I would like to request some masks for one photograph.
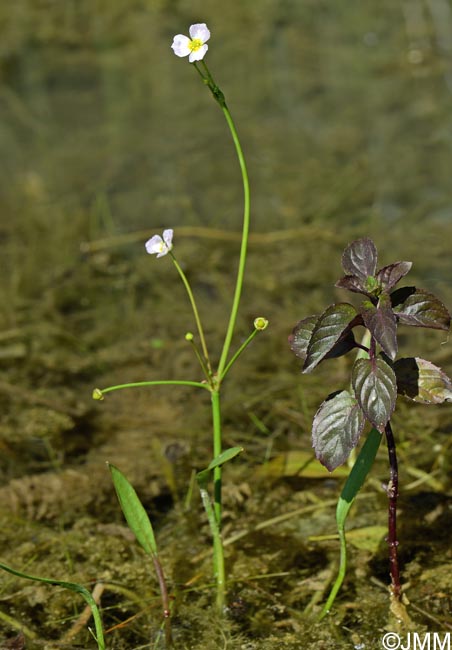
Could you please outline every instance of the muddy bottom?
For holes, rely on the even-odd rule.
[[[121,247],[93,254],[48,289],[44,300],[25,302],[23,320],[10,330],[3,359],[1,447],[0,536],[2,562],[34,575],[80,582],[99,595],[108,648],[164,648],[162,613],[157,582],[151,563],[124,523],[105,462],[115,463],[132,481],[153,521],[171,598],[173,634],[177,648],[224,648],[377,647],[385,630],[450,631],[451,557],[450,431],[452,419],[451,407],[423,407],[399,401],[394,420],[401,466],[399,516],[400,559],[409,617],[403,622],[390,609],[386,531],[387,505],[384,487],[388,474],[385,448],[381,448],[375,466],[348,519],[349,558],[346,579],[332,612],[320,624],[316,620],[337,572],[339,544],[335,536],[335,505],[348,470],[343,467],[331,475],[317,464],[310,464],[310,420],[328,388],[345,384],[352,358],[326,363],[312,376],[300,377],[298,363],[287,350],[287,334],[293,324],[286,315],[298,311],[297,291],[324,267],[323,260],[311,258],[305,268],[288,281],[283,293],[263,271],[262,244],[251,241],[250,277],[238,330],[245,336],[254,315],[264,313],[272,323],[235,366],[223,388],[224,446],[242,445],[246,451],[224,470],[224,534],[228,583],[227,611],[221,620],[216,616],[209,527],[192,476],[211,459],[209,398],[186,387],[130,389],[108,394],[102,403],[90,400],[93,387],[161,378],[200,379],[197,363],[183,333],[193,325],[177,281],[167,288],[173,270],[167,261],[132,258]],[[83,618],[84,602],[72,592],[3,575],[2,579],[0,627],[4,648],[12,647],[19,630],[25,635],[26,647],[95,647]],[[222,270],[234,252],[234,242],[223,244],[210,274],[190,266],[187,270],[206,319],[209,345],[220,347],[224,317],[223,293],[231,289],[233,280]],[[434,332],[429,341],[415,336],[415,344],[441,364],[441,340]],[[338,259],[340,248],[327,233],[316,241],[316,250]],[[195,242],[180,241],[179,256],[191,259],[192,248],[206,245],[202,237]],[[314,292],[319,301],[332,302],[336,290],[326,285]],[[279,259],[279,251],[266,249],[264,263]],[[110,310],[110,317],[95,318],[101,309]],[[252,285],[259,276],[259,293]]]

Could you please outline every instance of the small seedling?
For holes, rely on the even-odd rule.
[[[339,500],[336,515],[341,545],[341,560],[339,574],[321,616],[329,611],[344,578],[346,564],[344,523],[354,497],[362,485],[376,455],[381,437],[385,436],[389,455],[390,479],[386,488],[388,499],[388,541],[392,597],[399,602],[402,592],[397,551],[398,543],[396,525],[398,486],[398,468],[395,442],[391,422],[398,393],[422,404],[437,404],[452,400],[452,381],[441,369],[429,361],[418,357],[396,358],[398,350],[397,334],[399,324],[448,331],[450,326],[450,314],[442,302],[428,291],[411,286],[395,289],[396,284],[411,270],[411,262],[399,261],[377,270],[377,249],[368,237],[351,242],[342,255],[342,265],[346,275],[335,284],[365,297],[358,306],[343,302],[331,305],[319,316],[310,316],[298,322],[289,338],[291,350],[304,362],[303,373],[310,373],[324,360],[339,357],[356,348],[359,352],[352,368],[350,390],[332,392],[321,405],[314,417],[312,428],[312,439],[316,457],[330,472],[344,463],[358,443],[367,421],[373,427],[357,459]],[[366,333],[361,342],[357,342],[353,330],[359,326],[365,327]]]

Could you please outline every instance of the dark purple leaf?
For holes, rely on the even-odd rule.
[[[452,381],[441,369],[429,361],[419,358],[401,358],[394,365],[394,370],[396,375],[398,392],[403,395],[417,402],[428,404],[433,404],[442,403],[445,401],[452,401]]]
[[[346,275],[336,282],[335,287],[347,289],[353,292],[362,294],[369,295],[364,283],[360,279],[360,278],[354,275]]]
[[[342,391],[324,401],[314,417],[312,432],[313,445],[317,458],[330,472],[346,461],[351,451],[357,444],[365,423],[365,417],[355,397],[346,391]]]
[[[399,323],[419,327],[424,327],[449,331],[451,317],[446,307],[436,296],[422,289],[417,289],[414,287],[404,287],[393,292],[390,296],[394,311]]]
[[[375,275],[377,260],[377,251],[373,241],[368,238],[362,238],[352,242],[345,250],[342,256],[342,265],[344,270],[347,275],[353,275],[358,276],[361,280],[365,282],[367,277]]]
[[[356,309],[350,303],[337,303],[328,307],[318,320],[312,333],[308,346],[303,372],[309,372],[329,354],[336,344],[344,335],[357,315]]]
[[[356,341],[353,333],[351,330],[345,332],[333,347],[328,354],[325,355],[324,359],[328,359],[337,358],[344,355],[354,348],[356,347]]]
[[[370,301],[364,301],[361,310],[364,323],[383,350],[392,360],[395,359],[397,352],[397,322],[391,306],[391,301],[389,295],[382,293],[377,306],[373,305]]]
[[[352,384],[357,399],[366,417],[380,432],[384,431],[385,426],[389,420],[395,407],[397,392],[396,377],[394,371],[383,359],[379,358],[374,360],[361,358],[356,360],[352,372]]]
[[[289,342],[290,348],[295,355],[304,361],[306,357],[308,345],[315,325],[319,317],[317,316],[310,316],[299,321],[289,336]]]
[[[407,261],[400,261],[381,268],[377,273],[376,277],[383,290],[387,292],[391,290],[399,281],[403,277],[409,272],[412,266],[412,263]]]

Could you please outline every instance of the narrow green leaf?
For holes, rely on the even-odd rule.
[[[296,356],[304,361],[306,359],[307,349],[316,323],[318,319],[318,316],[310,316],[299,321],[293,330],[289,337],[289,344],[292,351]]]
[[[229,448],[225,450],[218,456],[211,461],[208,466],[207,469],[211,471],[217,467],[219,467],[231,460],[244,451],[243,447],[238,446],[236,447]]]
[[[14,569],[3,563],[0,563],[0,569],[18,577],[50,585],[62,587],[79,594],[83,597],[90,608],[92,613],[95,626],[96,634],[95,640],[96,640],[99,650],[105,650],[105,643],[102,624],[99,609],[91,593],[83,586],[77,583],[46,578],[30,575]]]
[[[380,297],[377,307],[369,301],[364,301],[362,305],[361,312],[365,325],[390,359],[394,360],[397,354],[397,322],[391,306],[391,301],[388,295],[383,293]]]
[[[198,484],[201,486],[205,486],[209,481],[211,476],[211,472],[217,467],[219,467],[231,460],[244,451],[244,447],[233,447],[225,450],[218,456],[209,463],[208,467],[198,472],[196,476]]]
[[[375,459],[382,437],[382,436],[376,429],[372,429],[363,445],[341,493],[336,510],[336,519],[338,532],[340,540],[340,562],[338,575],[320,615],[319,620],[328,614],[332,606],[345,577],[347,562],[347,551],[345,531],[345,524],[349,511],[371,468]]]
[[[395,406],[397,394],[396,376],[391,367],[381,358],[373,360],[360,358],[356,360],[352,372],[352,384],[357,399],[367,419],[382,433],[386,425],[391,416]]]
[[[357,444],[365,423],[365,418],[356,398],[344,390],[323,402],[314,417],[312,429],[313,446],[318,459],[329,471],[333,470],[346,461],[351,451]]]
[[[344,336],[351,327],[354,320],[358,315],[356,309],[350,303],[338,303],[332,305],[325,310],[318,320],[313,331],[307,350],[307,354],[303,370],[304,373],[308,373],[324,359],[332,350],[337,342],[344,337]]]
[[[399,281],[403,277],[409,272],[412,266],[412,263],[407,261],[399,261],[381,268],[376,274],[376,278],[382,289],[386,292],[390,291]]]
[[[107,463],[110,470],[113,482],[122,511],[131,530],[134,534],[137,540],[147,554],[154,556],[158,556],[157,546],[152,525],[146,512],[136,492],[131,484],[118,468],[111,464]]]
[[[418,402],[426,404],[437,404],[446,401],[452,401],[452,381],[441,369],[429,361],[421,358],[403,358],[396,361],[394,365],[394,370],[396,375],[398,392],[406,397]]]
[[[368,238],[362,238],[352,242],[344,251],[342,258],[342,265],[346,274],[356,276],[365,282],[367,277],[375,275],[377,260],[377,250],[373,241]]]
[[[448,331],[450,326],[451,318],[449,312],[443,303],[431,293],[415,287],[404,287],[395,291],[390,295],[393,308],[399,323],[417,327],[423,327]]]

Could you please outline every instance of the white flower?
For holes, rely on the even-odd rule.
[[[189,56],[189,62],[192,63],[203,59],[208,49],[208,45],[206,43],[210,37],[210,32],[205,23],[191,25],[189,30],[190,38],[181,34],[176,35],[173,40],[172,48],[175,54],[180,57]]]
[[[161,257],[167,254],[173,247],[172,241],[173,237],[173,229],[168,229],[163,231],[163,238],[159,235],[155,235],[146,242],[145,246],[148,254],[157,254],[157,258]]]

